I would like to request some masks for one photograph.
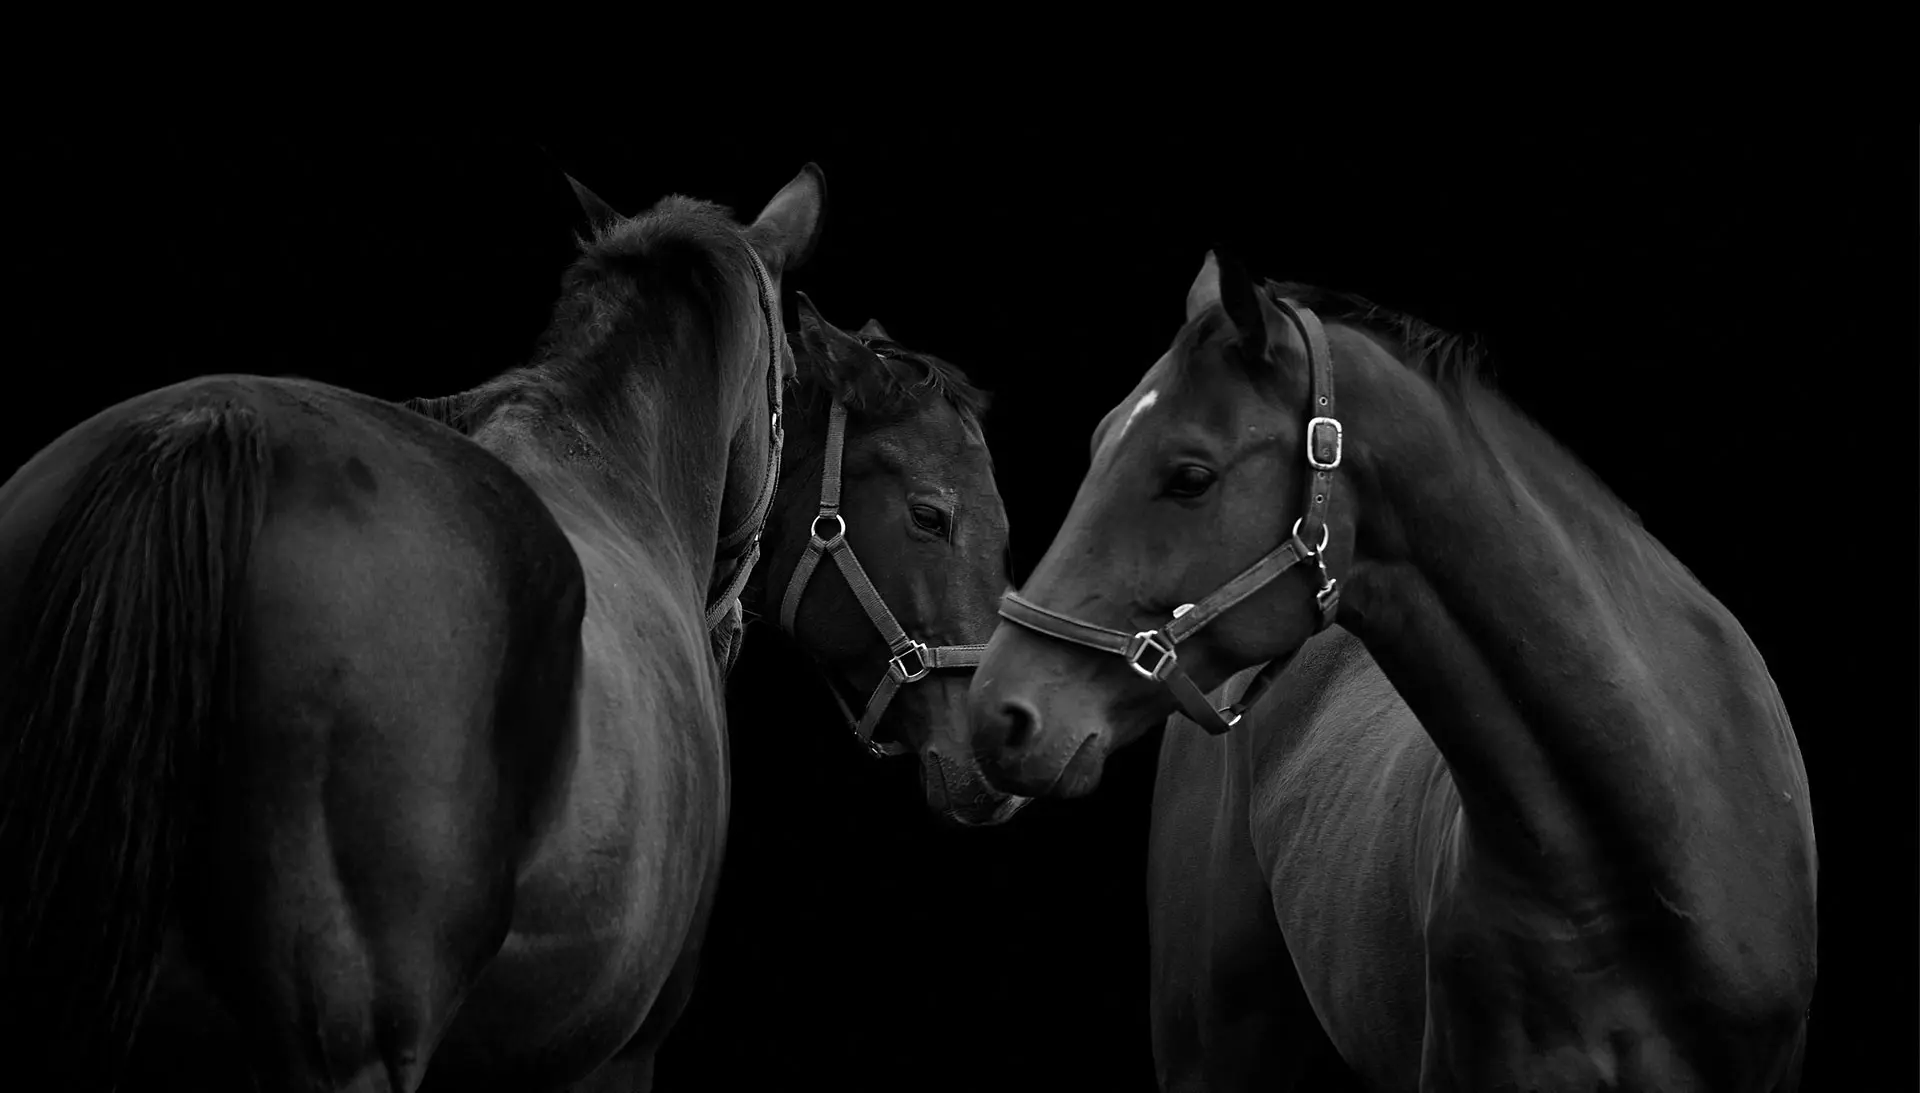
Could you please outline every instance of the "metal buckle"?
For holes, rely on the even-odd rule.
[[[1325,575],[1324,567],[1322,571],[1324,586],[1316,594],[1316,603],[1323,613],[1328,609],[1329,600],[1337,594],[1337,580]]]
[[[817,515],[810,527],[810,533],[815,540],[824,544],[829,544],[845,536],[846,530],[846,524],[844,518],[836,512],[824,512]],[[833,536],[822,536],[818,531],[818,527],[821,521],[832,517],[836,521],[838,529]]]
[[[1308,436],[1307,455],[1309,464],[1317,470],[1328,471],[1336,469],[1341,464],[1343,453],[1343,430],[1340,422],[1335,418],[1319,416],[1308,421]],[[1332,430],[1331,437],[1332,456],[1330,462],[1322,462],[1317,455],[1324,432],[1329,426]]]
[[[928,659],[928,647],[923,643],[910,640],[910,646],[901,653],[891,658],[889,662],[889,670],[900,683],[911,683],[923,678],[932,671]],[[904,664],[904,658],[910,655],[914,656],[919,664],[918,669],[910,672]]]
[[[1132,643],[1133,647],[1126,657],[1128,666],[1144,678],[1156,682],[1164,680],[1166,671],[1177,664],[1177,652],[1172,642],[1165,639],[1159,630],[1135,633]],[[1149,670],[1142,667],[1138,658],[1150,648],[1159,655],[1153,669]]]

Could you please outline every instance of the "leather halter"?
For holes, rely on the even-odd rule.
[[[862,607],[888,644],[891,656],[881,679],[867,702],[865,713],[857,719],[835,687],[829,686],[851,729],[874,757],[905,754],[908,750],[900,742],[876,743],[871,736],[899,686],[923,679],[934,670],[977,667],[986,648],[985,644],[931,647],[907,635],[867,576],[848,541],[845,517],[839,512],[842,459],[848,410],[837,400],[831,406],[824,458],[819,511],[810,526],[810,538],[790,579],[781,606],[780,627],[795,635],[795,621],[802,596],[823,555],[832,557]],[[822,536],[822,524],[830,520],[831,535]]]
[[[743,240],[758,279],[760,301],[769,338],[768,395],[771,416],[767,466],[756,502],[742,524],[719,540],[715,558],[734,556],[744,544],[745,550],[738,555],[735,571],[720,594],[709,602],[705,615],[707,629],[712,632],[731,616],[739,618],[739,598],[759,559],[760,543],[778,483],[784,441],[781,355],[785,342],[782,316],[769,273],[752,244]]]
[[[1319,630],[1331,625],[1338,608],[1338,582],[1329,574],[1324,553],[1330,538],[1327,512],[1334,476],[1343,455],[1343,431],[1335,412],[1330,350],[1322,323],[1312,311],[1288,299],[1273,296],[1272,301],[1301,331],[1307,350],[1311,386],[1306,457],[1312,472],[1306,487],[1305,515],[1295,520],[1289,539],[1201,600],[1176,607],[1169,622],[1155,630],[1128,633],[1073,618],[1041,606],[1010,590],[1004,595],[998,613],[1012,623],[1050,637],[1120,656],[1139,676],[1168,686],[1184,714],[1214,736],[1227,732],[1253,705],[1291,658],[1265,663],[1238,702],[1217,710],[1178,664],[1178,644],[1289,570],[1311,559],[1317,565],[1321,586],[1314,597],[1320,612]],[[1301,536],[1303,526],[1311,537],[1317,528],[1318,546]],[[1148,667],[1141,660],[1150,651],[1156,657]]]

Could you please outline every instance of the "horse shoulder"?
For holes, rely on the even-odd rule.
[[[1814,981],[1818,859],[1805,765],[1787,713],[1758,648],[1728,609],[1698,587],[1670,618],[1659,653],[1668,669],[1662,676],[1666,766],[1674,772],[1671,837],[1661,843],[1653,895],[1662,912],[1691,939],[1689,947],[1710,981],[1701,986],[1735,1012],[1804,1008]]]

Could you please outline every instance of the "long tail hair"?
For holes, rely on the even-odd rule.
[[[114,1083],[153,984],[175,892],[216,748],[232,719],[238,611],[249,553],[263,519],[271,476],[265,425],[247,406],[217,396],[152,412],[130,422],[78,478],[39,549],[11,619],[0,619],[0,1057],[26,1073],[63,1074],[62,1088],[107,1088]]]

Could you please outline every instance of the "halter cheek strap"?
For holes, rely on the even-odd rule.
[[[904,754],[907,750],[900,742],[876,743],[871,737],[900,685],[919,681],[935,670],[977,667],[987,646],[983,645],[929,647],[906,633],[866,575],[847,539],[847,522],[839,510],[842,460],[847,418],[846,406],[836,401],[830,409],[819,509],[810,527],[810,538],[789,581],[781,604],[780,626],[794,635],[798,609],[809,581],[824,556],[831,557],[871,621],[887,642],[891,658],[863,713],[857,718],[836,689],[829,686],[852,731],[875,757]]]
[[[1338,611],[1339,587],[1328,569],[1324,553],[1331,537],[1327,514],[1335,472],[1343,456],[1343,430],[1335,412],[1330,350],[1322,323],[1312,311],[1280,297],[1273,301],[1301,331],[1309,360],[1311,416],[1306,429],[1306,458],[1312,472],[1306,484],[1305,514],[1296,520],[1287,540],[1200,601],[1176,607],[1169,622],[1158,629],[1130,633],[1077,619],[1043,607],[1010,590],[1003,597],[998,614],[1019,626],[1053,638],[1120,656],[1137,674],[1168,687],[1183,713],[1213,735],[1225,733],[1254,705],[1291,658],[1264,664],[1239,701],[1217,711],[1179,664],[1178,644],[1288,571],[1310,560],[1316,564],[1320,586],[1315,596],[1321,630],[1331,625]]]
[[[767,464],[755,505],[738,528],[722,537],[715,551],[718,559],[734,555],[745,544],[744,553],[739,554],[733,574],[721,592],[709,602],[705,617],[710,634],[727,624],[737,630],[742,616],[739,598],[759,559],[761,539],[778,483],[784,441],[781,354],[785,341],[781,312],[771,278],[753,245],[744,245],[757,275],[761,305],[769,339],[767,379],[770,414],[770,438]],[[737,631],[727,635],[722,662],[729,669],[740,645]]]

